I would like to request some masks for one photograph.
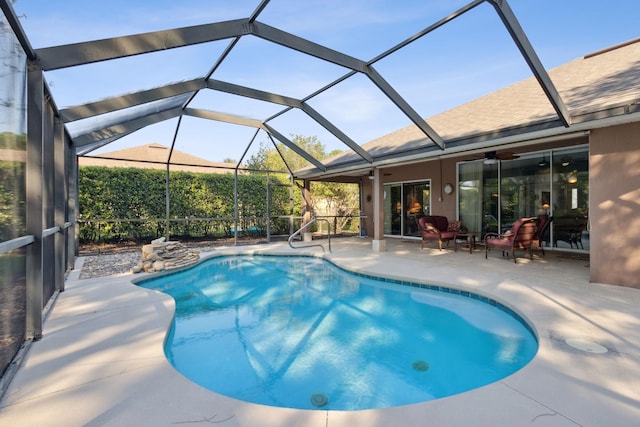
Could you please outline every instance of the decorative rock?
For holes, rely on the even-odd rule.
[[[151,244],[145,245],[142,248],[141,262],[136,267],[132,268],[132,272],[137,273],[142,271],[146,272],[161,271],[168,269],[187,266],[191,264],[196,263],[199,259],[199,253],[188,249],[184,245],[179,242],[166,242],[164,237],[152,241]]]
[[[142,272],[142,264],[140,263],[131,268],[131,272],[135,274]]]

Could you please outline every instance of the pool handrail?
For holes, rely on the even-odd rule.
[[[300,234],[304,230],[313,224],[318,221],[323,221],[327,223],[328,237],[328,249],[330,254],[331,251],[330,223],[327,219],[323,218],[312,218],[309,222],[305,224],[299,229],[290,235],[288,239],[288,243],[290,247],[294,249],[298,249],[312,247],[321,247],[323,250],[323,252],[326,252],[325,247],[321,244],[315,244],[300,246],[293,246],[292,241],[295,236]]]

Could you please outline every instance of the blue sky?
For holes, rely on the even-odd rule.
[[[485,3],[374,65],[377,70],[412,106],[422,117],[428,117],[528,77],[531,73],[492,7]],[[272,0],[258,18],[261,22],[367,61],[467,4],[467,0]],[[14,7],[33,47],[37,48],[249,17],[258,4],[259,0],[133,1],[118,0],[106,2],[31,0],[18,0]],[[545,67],[549,69],[597,50],[640,36],[637,24],[640,13],[640,2],[633,0],[603,2],[599,0],[509,0],[510,5]],[[49,72],[46,76],[57,104],[60,108],[203,76],[227,46],[228,40]],[[298,98],[306,96],[346,73],[344,69],[250,36],[244,36],[212,78]],[[365,76],[357,75],[309,101],[310,105],[330,120],[360,145],[411,123]],[[251,128],[185,117],[176,139],[176,149],[214,161],[230,158],[239,160],[256,131]],[[189,106],[265,120],[283,108],[272,104],[245,99],[208,90],[200,93]],[[317,136],[329,151],[347,147],[302,113],[294,109],[269,123],[284,135]],[[113,143],[95,153],[155,142],[170,146],[174,136],[177,119],[148,127]],[[247,154],[252,154],[267,137],[261,132]]]

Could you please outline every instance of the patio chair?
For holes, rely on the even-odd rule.
[[[563,241],[569,244],[572,249],[575,243],[575,249],[584,249],[582,242],[582,234],[587,228],[588,221],[587,217],[583,215],[576,210],[572,210],[568,212],[564,211],[559,212],[555,217],[556,219],[554,223],[553,233],[554,239],[553,246],[558,247],[558,241]]]
[[[541,253],[544,257],[544,249],[543,240],[546,233],[553,220],[553,217],[545,214],[538,216],[537,221],[537,229],[534,238],[533,246],[537,249],[539,254]]]
[[[536,222],[536,218],[519,218],[513,225],[511,230],[503,234],[493,233],[487,233],[485,236],[485,259],[487,259],[489,250],[494,249],[501,250],[503,255],[511,253],[515,264],[517,262],[515,250],[523,250],[529,254],[530,259],[533,259],[532,247],[537,228]]]
[[[438,241],[440,250],[442,250],[443,243],[449,243],[452,239],[454,242],[460,230],[460,221],[453,221],[449,222],[447,218],[443,216],[431,215],[433,216],[423,216],[418,219],[418,224],[422,238],[422,242],[421,249],[423,249],[425,241]],[[454,250],[457,251],[457,245],[454,245]]]

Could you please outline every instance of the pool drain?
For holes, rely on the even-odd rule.
[[[328,402],[328,398],[325,394],[321,393],[314,393],[313,395],[312,393],[310,400],[312,405],[316,407],[324,407]]]
[[[412,366],[414,370],[424,372],[428,370],[429,369],[429,365],[426,361],[418,360],[413,362]]]
[[[565,340],[565,343],[572,347],[585,352],[599,354],[604,354],[608,352],[607,348],[601,345],[591,341],[583,339],[575,338],[569,338]]]

